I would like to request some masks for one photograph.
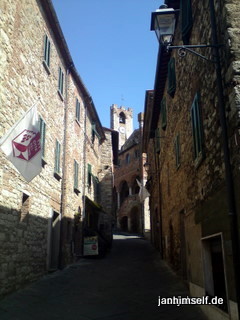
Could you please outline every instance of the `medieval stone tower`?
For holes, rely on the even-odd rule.
[[[131,108],[119,107],[115,104],[114,103],[111,107],[111,129],[115,130],[119,132],[119,150],[120,150],[122,146],[133,132],[133,111]]]

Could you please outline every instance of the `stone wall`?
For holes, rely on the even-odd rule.
[[[0,122],[1,126],[0,133],[2,137],[6,132],[23,114],[28,109],[39,100],[38,107],[38,112],[46,122],[46,148],[45,158],[47,163],[39,176],[29,183],[24,180],[12,165],[6,159],[3,153],[0,153],[1,169],[1,190],[0,194],[1,212],[0,218],[2,243],[3,250],[0,251],[0,267],[1,284],[0,295],[19,288],[22,284],[35,279],[45,273],[49,262],[47,258],[49,237],[48,232],[48,224],[54,210],[60,213],[61,183],[53,177],[54,165],[55,138],[63,145],[64,102],[60,98],[57,92],[57,73],[58,67],[62,62],[54,46],[54,39],[35,1],[1,1],[2,18],[1,25],[1,46],[2,50],[1,59],[1,86],[0,90],[1,102]],[[52,52],[50,74],[43,65],[43,40],[46,32],[52,41]],[[28,213],[22,218],[24,194],[29,196]]]
[[[223,147],[222,133],[219,117],[219,105],[215,64],[204,60],[194,55],[189,53],[183,58],[178,57],[177,50],[171,50],[171,57],[175,57],[176,79],[176,91],[174,97],[169,96],[166,80],[164,95],[167,107],[167,126],[164,131],[161,127],[161,115],[158,123],[161,139],[160,166],[162,228],[163,254],[176,270],[193,283],[204,288],[202,249],[202,239],[217,234],[223,234],[226,274],[229,284],[234,276],[232,254],[230,248],[230,222],[228,214]],[[218,30],[218,42],[226,44],[220,50],[224,91],[224,105],[226,112],[228,127],[229,143],[233,166],[235,179],[239,181],[239,144],[238,140],[239,106],[239,66],[240,42],[238,37],[240,30],[238,25],[240,5],[239,1],[215,1],[215,6]],[[211,43],[211,32],[208,0],[200,1],[192,0],[193,26],[190,37],[189,44],[206,44]],[[203,157],[197,161],[194,160],[193,132],[192,128],[191,109],[194,98],[198,92],[203,130]],[[174,38],[174,45],[182,45],[181,34],[181,14]],[[180,141],[180,164],[176,166],[175,142],[178,134]],[[211,59],[215,59],[210,48],[195,50]],[[228,292],[229,298],[234,300],[234,286],[228,285]],[[236,189],[236,196],[240,190]],[[239,209],[239,200],[237,204]]]
[[[26,0],[20,1],[8,1],[2,0],[0,6],[0,10],[2,18],[0,24],[0,42],[1,52],[0,56],[1,78],[0,97],[1,101],[0,112],[0,138],[4,135],[9,129],[32,105],[38,101],[38,113],[46,124],[45,154],[41,173],[28,184],[6,158],[4,154],[0,151],[0,230],[1,247],[0,254],[0,278],[1,282],[0,295],[16,290],[30,281],[34,281],[49,270],[58,268],[60,259],[62,267],[73,260],[74,255],[81,253],[82,222],[84,208],[83,195],[87,195],[91,200],[97,200],[97,189],[92,185],[87,187],[87,164],[92,164],[92,176],[98,177],[101,160],[100,152],[105,139],[103,130],[97,116],[96,112],[84,85],[70,64],[65,42],[59,36],[58,25],[54,19],[49,20],[49,14],[52,10],[47,1]],[[54,174],[56,139],[61,144],[60,161],[60,171],[58,175]],[[44,61],[44,38],[46,34],[51,44],[50,65],[46,65]],[[62,95],[58,90],[58,79],[59,65],[64,73],[64,83]],[[79,163],[78,182],[78,189],[74,190],[74,159]],[[97,126],[100,135],[92,140],[92,125],[93,121]],[[76,121],[76,97],[80,103],[80,119]],[[107,141],[105,149],[110,148],[111,142]],[[60,223],[62,223],[62,233],[60,233]],[[78,252],[74,251],[77,244]]]
[[[112,134],[110,130],[104,129],[105,133],[106,139],[104,143],[101,146],[100,152],[101,158],[100,162],[101,162],[98,175],[99,179],[99,201],[102,206],[107,213],[113,215],[113,209],[112,205],[113,197],[113,161],[112,138]]]

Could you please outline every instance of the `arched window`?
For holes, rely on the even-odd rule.
[[[129,164],[130,162],[130,154],[127,154],[125,160],[126,158],[126,164]]]
[[[122,111],[119,115],[119,123],[121,123],[125,124],[126,121],[126,117],[124,113]]]
[[[136,159],[140,157],[140,152],[137,148],[135,151],[135,157]]]

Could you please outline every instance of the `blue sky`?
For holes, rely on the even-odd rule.
[[[149,0],[73,0],[52,0],[55,9],[68,46],[75,65],[84,83],[93,99],[96,108],[103,126],[110,127],[110,105],[115,104],[133,108],[134,114],[134,128],[138,127],[137,118],[137,114],[144,111],[144,105],[145,91],[149,89],[153,89],[154,83],[158,45],[157,39],[154,32],[150,30],[151,12],[156,10],[163,1]]]

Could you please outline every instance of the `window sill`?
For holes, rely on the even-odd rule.
[[[62,178],[59,173],[55,172],[54,171],[54,176],[59,182]]]
[[[64,98],[62,94],[58,88],[58,94],[61,100],[64,101]]]
[[[42,62],[45,69],[49,76],[51,73],[50,69],[45,60],[42,61],[44,62]]]

